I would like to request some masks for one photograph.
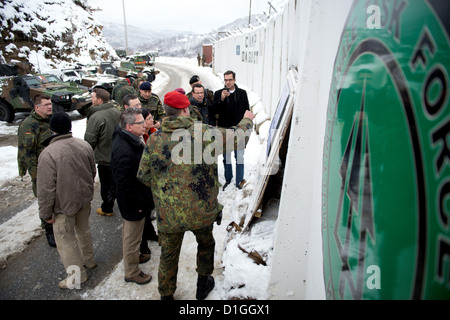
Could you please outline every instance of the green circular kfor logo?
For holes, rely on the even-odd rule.
[[[418,1],[397,0],[393,1],[355,1],[347,19],[336,58],[327,114],[327,124],[324,148],[322,223],[325,288],[328,299],[450,299],[450,101],[449,93],[450,55],[450,2],[438,0]]]

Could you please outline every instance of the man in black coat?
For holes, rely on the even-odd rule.
[[[194,84],[192,92],[192,98],[188,99],[191,104],[190,108],[192,107],[196,107],[198,111],[198,115],[201,116],[201,119],[195,119],[200,120],[204,123],[212,126],[216,126],[216,119],[214,114],[212,111],[213,106],[211,102],[205,97],[205,89],[202,84],[196,83],[198,84]],[[191,111],[191,117],[194,118],[195,116],[195,110],[193,115]]]
[[[114,133],[111,157],[111,168],[118,206],[120,210],[123,220],[123,228],[122,232],[123,242],[123,254],[125,274],[125,281],[140,284],[148,283],[152,277],[142,272],[139,267],[140,259],[140,248],[145,222],[145,216],[149,215],[154,206],[151,190],[136,178],[142,154],[145,146],[142,137],[145,132],[144,121],[141,110],[137,108],[127,108],[121,114],[119,120],[119,124]]]
[[[236,84],[236,74],[232,71],[226,71],[224,74],[225,87],[215,92],[214,97],[214,105],[215,112],[218,116],[218,126],[224,128],[235,126],[242,120],[246,110],[249,110],[249,103],[246,91],[239,88]],[[236,150],[234,154],[236,161],[236,177],[235,181],[237,189],[242,189],[242,187],[245,183],[244,176],[244,150]],[[224,153],[223,158],[224,164],[225,178],[226,182],[223,188],[223,191],[230,184],[233,177],[231,158],[231,153]]]

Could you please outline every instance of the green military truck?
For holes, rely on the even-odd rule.
[[[34,108],[33,99],[37,94],[45,94],[51,97],[54,110],[67,112],[76,110],[83,116],[86,110],[91,104],[91,96],[87,88],[80,86],[75,83],[64,83],[54,75],[46,74],[40,74],[38,75],[16,76],[10,76],[0,77],[0,121],[13,122],[17,112],[29,112]]]

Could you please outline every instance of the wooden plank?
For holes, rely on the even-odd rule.
[[[277,160],[279,151],[282,144],[292,117],[294,102],[294,96],[296,81],[296,75],[295,71],[290,71],[286,81],[278,103],[277,109],[271,123],[267,146],[266,160],[261,171],[261,177],[256,186],[256,188],[253,192],[253,196],[245,216],[246,224],[242,232],[248,231],[247,230],[255,216],[260,217],[262,213],[257,211],[261,205],[264,193],[270,176],[274,168],[275,160]]]

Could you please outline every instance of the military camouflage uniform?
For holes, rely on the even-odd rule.
[[[44,141],[45,141],[52,136],[52,132],[49,126],[49,118],[43,118],[33,110],[29,116],[20,124],[18,131],[18,154],[17,159],[18,163],[19,175],[21,177],[26,176],[27,170],[31,177],[33,194],[37,198],[37,172],[38,160],[40,153],[45,149]],[[41,227],[44,229],[52,229],[53,225],[41,219]]]
[[[157,211],[157,224],[160,241],[162,247],[158,274],[159,282],[159,291],[162,296],[170,296],[176,289],[176,278],[178,267],[178,259],[184,231],[193,231],[199,244],[197,256],[197,272],[201,275],[211,275],[214,265],[214,239],[212,234],[213,224],[224,207],[218,202],[219,186],[217,167],[217,156],[221,153],[225,152],[226,142],[225,136],[233,131],[220,128],[213,128],[200,122],[196,122],[187,116],[165,117],[161,129],[150,136],[143,154],[137,176],[143,183],[152,189]],[[245,117],[234,129],[250,130],[253,122]],[[191,147],[189,159],[177,159],[177,154],[182,158],[180,148],[182,144],[183,153]],[[215,151],[212,164],[206,164],[204,155]],[[234,149],[246,147],[244,143],[239,144],[235,141],[231,145]],[[198,155],[193,152],[199,148],[202,153],[202,159],[198,159]]]
[[[28,171],[32,180],[32,186],[34,195],[36,196],[36,183],[38,159],[39,155],[45,147],[42,143],[52,135],[49,125],[49,118],[43,118],[33,110],[29,116],[20,124],[18,131],[18,156],[17,158],[18,162],[19,176],[24,177]]]
[[[137,95],[138,93],[136,89],[132,86],[129,85],[127,80],[123,80],[125,81],[118,83],[114,88],[112,92],[112,99],[119,104],[121,110],[123,109],[123,105],[122,102],[124,97],[129,94]]]
[[[152,93],[149,99],[144,99],[139,93],[138,97],[141,102],[141,107],[149,109],[155,121],[157,121],[161,122],[163,117],[165,116],[165,112],[162,106],[162,103],[160,99],[157,95]]]
[[[191,104],[190,106],[189,104],[190,116],[194,121],[202,121],[203,123],[203,116],[202,116],[200,111],[197,106]]]

